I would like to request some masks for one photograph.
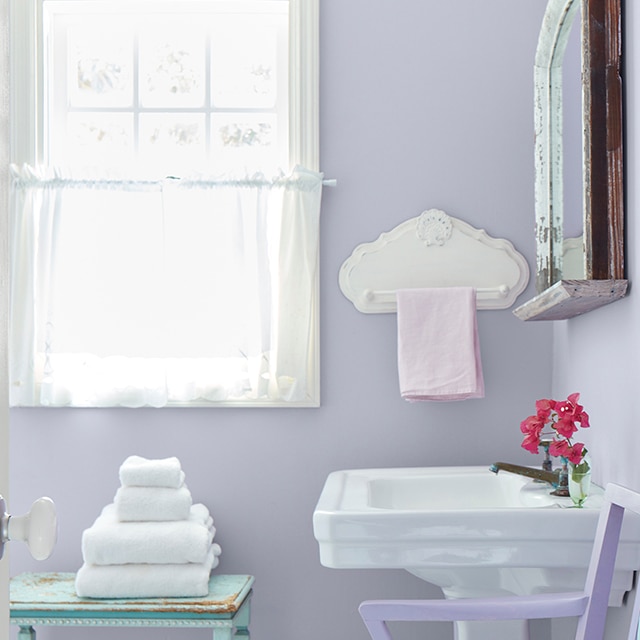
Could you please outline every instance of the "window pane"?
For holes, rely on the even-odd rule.
[[[205,120],[203,115],[192,114],[153,113],[155,114],[140,114],[140,162],[151,173],[159,171],[165,174],[180,175],[186,172],[191,172],[202,169],[206,159]]]
[[[155,176],[159,170],[174,173],[214,170],[218,173],[259,170],[266,174],[289,169],[288,80],[288,3],[276,1],[190,2],[106,2],[45,0],[45,23],[51,28],[47,42],[48,106],[45,125],[47,163],[77,166],[83,163],[120,172],[136,166],[136,175]],[[66,136],[71,135],[80,156],[71,163]],[[127,127],[118,131],[114,123],[127,115]],[[103,122],[109,110],[114,114],[110,122]]]
[[[67,51],[68,69],[69,104],[74,107],[98,106],[103,107],[130,106],[132,101],[133,73],[132,67],[133,53],[133,34],[132,29],[112,21],[102,22],[89,21],[82,26],[69,26]]]
[[[205,37],[197,22],[182,18],[171,22],[157,20],[151,24],[146,24],[140,35],[139,55],[140,67],[140,78],[139,86],[141,106],[146,107],[203,107],[205,95]]]
[[[271,108],[275,106],[277,95],[277,79],[276,75],[277,59],[277,31],[274,25],[265,24],[265,17],[259,22],[255,16],[247,17],[225,17],[214,31],[212,38],[212,92],[214,108],[240,107],[251,108]]]
[[[212,147],[213,165],[217,171],[226,168],[234,172],[245,170],[250,172],[261,171],[268,175],[278,170],[281,158],[278,147],[277,117],[271,114],[244,115],[238,114],[219,114],[212,117]]]
[[[54,163],[78,169],[85,167],[95,167],[104,168],[129,166],[133,147],[133,118],[131,114],[117,113],[72,112],[68,114],[66,132],[58,130],[52,139],[55,145]]]

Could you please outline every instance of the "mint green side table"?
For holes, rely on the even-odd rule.
[[[142,627],[189,628],[211,628],[214,640],[249,640],[250,602],[254,577],[247,575],[212,575],[209,584],[209,594],[203,597],[134,599],[90,599],[77,597],[75,590],[75,573],[23,573],[11,579],[10,588],[10,613],[11,623],[19,626],[18,640],[36,640],[35,626]]]

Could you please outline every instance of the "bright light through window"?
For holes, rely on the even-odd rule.
[[[14,118],[28,114],[32,121],[14,129],[13,242],[12,248],[11,401],[14,406],[318,406],[317,249],[322,174],[317,173],[317,0],[32,0],[11,0],[17,33],[31,33],[42,16],[41,38],[29,49],[20,37],[11,40],[31,62],[13,71]],[[41,3],[43,12],[30,10]]]
[[[48,0],[44,2],[48,57],[45,72],[48,107],[45,125],[47,164],[75,169],[101,168],[145,176],[186,175],[197,172],[252,174],[258,170],[267,175],[290,168],[288,130],[288,5],[286,1],[241,0],[221,2],[77,2]]]

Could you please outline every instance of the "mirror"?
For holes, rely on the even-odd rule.
[[[621,0],[549,0],[540,33],[534,68],[535,80],[534,108],[535,118],[537,285],[538,295],[514,311],[515,315],[524,320],[550,320],[574,317],[623,297],[628,289],[624,276],[624,228],[622,84],[621,67]],[[579,18],[581,27],[583,158],[583,238],[581,255],[583,279],[568,279],[569,269],[563,270],[565,252],[576,253],[564,236],[563,115],[563,61],[573,22]]]

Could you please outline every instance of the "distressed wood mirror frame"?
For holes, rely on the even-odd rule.
[[[536,190],[537,296],[513,311],[522,320],[554,320],[571,318],[615,301],[626,294],[627,282],[624,278],[624,208],[622,56],[622,0],[549,0],[536,55]],[[562,62],[572,19],[581,2],[582,17],[582,70],[584,149],[584,280],[567,280],[562,278],[563,230],[562,199]]]

